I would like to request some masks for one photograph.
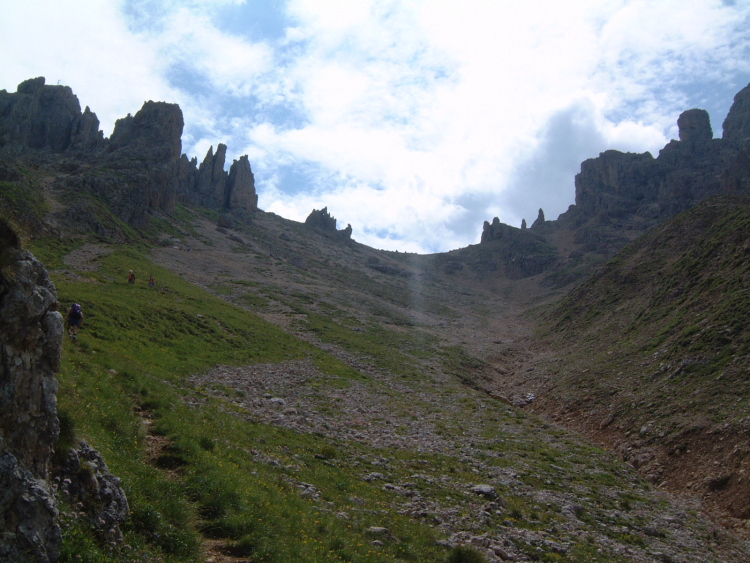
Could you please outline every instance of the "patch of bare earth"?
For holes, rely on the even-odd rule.
[[[73,251],[64,257],[63,261],[67,266],[79,271],[92,272],[99,270],[98,259],[111,253],[115,248],[99,244],[87,243],[81,248]]]

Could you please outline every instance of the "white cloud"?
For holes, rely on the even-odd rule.
[[[209,80],[211,86],[225,94],[236,96],[247,96],[252,90],[256,77],[270,69],[273,58],[272,50],[264,43],[249,43],[238,37],[223,33],[212,24],[209,15],[198,13],[186,8],[178,8],[166,18],[158,34],[152,34],[155,48],[159,54],[163,66],[168,67],[182,65],[196,71]]]
[[[676,117],[699,93],[731,88],[750,77],[750,2],[743,0],[730,4],[715,0],[608,0],[504,2],[428,0],[287,0],[286,31],[279,39],[256,40],[251,32],[265,3],[234,0],[131,0],[120,2],[30,0],[13,4],[0,23],[0,45],[6,55],[0,77],[6,88],[39,73],[67,84],[101,117],[107,135],[115,118],[137,110],[146,98],[180,102],[187,123],[182,145],[201,160],[209,145],[226,142],[230,159],[247,151],[256,175],[261,207],[298,220],[324,205],[344,223],[352,223],[355,238],[371,245],[403,249],[442,250],[476,242],[483,221],[495,215],[513,223],[543,207],[550,219],[572,203],[573,179],[580,161],[608,148],[656,152],[675,132]],[[222,15],[231,10],[247,19],[228,24]],[[714,93],[697,97],[713,104]],[[712,115],[715,130],[723,115]]]
[[[4,53],[0,76],[3,86],[12,91],[17,83],[34,76],[45,76],[49,85],[58,83],[71,86],[84,107],[88,104],[100,119],[105,135],[110,135],[116,119],[137,111],[147,99],[180,101],[179,93],[170,86],[162,74],[162,68],[151,46],[129,32],[119,12],[121,6],[120,2],[92,2],[84,0],[72,0],[53,2],[42,0],[26,0],[5,5],[0,23],[0,49]]]
[[[537,165],[552,165],[555,149],[569,156],[564,164],[570,193],[579,162],[607,148],[657,152],[672,131],[677,110],[685,109],[686,96],[679,87],[709,66],[714,74],[737,66],[742,50],[731,48],[748,35],[738,24],[743,8],[731,8],[716,2],[526,2],[522,3],[432,2],[403,4],[361,3],[356,11],[340,14],[328,3],[329,10],[319,10],[320,2],[296,0],[289,6],[296,20],[296,38],[304,38],[305,52],[290,64],[298,98],[307,111],[308,123],[298,130],[280,130],[265,138],[276,151],[341,172],[376,190],[376,201],[360,191],[343,190],[351,198],[362,198],[363,208],[381,202],[380,221],[356,211],[356,204],[343,207],[346,219],[352,216],[415,241],[407,224],[422,221],[407,197],[417,184],[423,186],[423,202],[439,201],[445,213],[429,218],[441,241],[459,239],[450,217],[466,216],[465,209],[453,204],[464,194],[503,201],[502,193],[519,177],[515,171],[544,146],[550,160]],[[596,143],[579,145],[578,153],[570,155],[562,138],[557,146],[544,145],[545,130],[552,117],[585,101],[590,113],[584,128]],[[538,186],[525,186],[530,201],[555,195]],[[573,201],[554,198],[552,218]],[[505,207],[499,215],[516,219],[520,210]],[[332,202],[339,196],[334,187],[325,197]],[[406,41],[398,34],[408,28]],[[481,222],[476,214],[466,219]],[[543,200],[528,205],[545,206]],[[433,78],[442,72],[447,78]]]

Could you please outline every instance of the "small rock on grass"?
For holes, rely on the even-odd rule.
[[[478,495],[484,496],[484,497],[493,499],[497,497],[498,495],[496,491],[492,486],[484,484],[480,484],[472,487],[471,490],[472,492]]]

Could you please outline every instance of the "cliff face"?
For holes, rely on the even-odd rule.
[[[610,218],[625,218],[641,222],[648,226],[677,214],[708,198],[719,194],[736,192],[743,188],[729,180],[728,172],[736,162],[738,154],[746,150],[750,135],[750,84],[735,96],[734,102],[724,123],[723,139],[714,139],[707,111],[695,108],[684,112],[678,117],[679,141],[673,140],[662,149],[655,160],[649,153],[637,154],[606,151],[597,158],[584,161],[575,180],[577,209],[570,212],[571,216]]]
[[[8,146],[27,147],[34,149],[48,149],[59,152],[67,150],[81,150],[92,149],[101,145],[103,137],[99,129],[99,120],[88,108],[82,115],[78,99],[68,86],[45,86],[45,78],[39,77],[22,82],[14,95],[4,90],[0,91],[0,148]]]
[[[750,140],[750,84],[734,97],[733,104],[728,115],[723,124],[723,139],[731,143],[740,145],[747,144]]]
[[[248,211],[258,211],[257,205],[258,197],[255,191],[254,176],[251,169],[247,155],[243,155],[239,160],[235,160],[230,168],[229,176],[226,183],[224,206],[229,209],[238,209]]]
[[[54,374],[59,368],[63,334],[63,320],[58,310],[56,291],[44,268],[30,253],[22,250],[16,235],[0,221],[0,360],[0,530],[0,561],[54,561],[59,553],[61,538],[54,492],[47,482],[50,472],[50,463],[59,432],[56,404],[57,383]]]
[[[96,115],[87,108],[82,114],[77,98],[68,86],[45,86],[45,79],[40,77],[20,83],[15,94],[0,90],[0,157],[16,158],[19,154],[32,161],[39,156],[47,163],[65,160],[64,169],[54,188],[60,191],[92,193],[102,199],[117,217],[137,227],[146,227],[150,213],[172,214],[177,200],[222,210],[252,212],[258,209],[253,175],[246,155],[235,161],[228,174],[224,169],[226,145],[220,144],[215,155],[212,148],[198,169],[196,159],[189,160],[181,152],[181,137],[184,125],[182,112],[177,104],[149,101],[134,115],[117,120],[112,136],[108,139],[103,138]],[[94,224],[96,232],[108,230],[92,216],[91,205],[81,204],[71,211],[70,223],[88,229]]]
[[[109,170],[116,171],[114,175],[127,178],[125,185],[115,182],[104,191],[98,190],[116,209],[121,209],[120,216],[124,218],[127,209],[137,210],[125,219],[134,224],[146,223],[146,212],[154,210],[171,215],[176,201],[183,118],[179,105],[160,102],[147,101],[136,115],[117,120],[106,154],[102,159]]]
[[[696,108],[682,113],[678,120],[680,141],[673,140],[662,149],[655,160],[650,153],[636,154],[610,150],[603,153],[597,158],[584,161],[575,180],[577,212],[587,217],[623,218],[640,222],[645,226],[655,224],[686,210],[703,200],[724,192],[721,176],[738,148],[726,139],[714,139],[707,112]]]
[[[575,176],[575,203],[555,221],[545,221],[542,211],[529,230],[556,246],[570,246],[556,242],[572,239],[574,247],[569,256],[562,256],[560,261],[545,261],[541,269],[564,270],[580,259],[582,253],[593,253],[605,258],[611,256],[641,232],[682,212],[711,197],[723,194],[750,194],[750,84],[736,95],[723,127],[723,138],[714,140],[708,113],[703,109],[692,109],[684,112],[678,117],[679,139],[668,143],[655,159],[650,153],[636,154],[610,150],[582,163],[580,173]],[[496,221],[491,225],[485,223],[482,244],[499,239],[511,228]],[[559,277],[567,284],[572,278],[566,274]],[[539,268],[531,268],[529,272],[539,273]]]

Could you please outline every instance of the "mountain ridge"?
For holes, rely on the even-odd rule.
[[[446,253],[421,255],[372,249],[351,239],[351,228],[339,230],[327,210],[313,211],[308,225],[252,209],[253,197],[233,209],[223,145],[210,149],[201,166],[180,153],[181,112],[175,105],[147,101],[141,113],[123,119],[109,141],[92,133],[95,114],[63,112],[58,126],[6,142],[0,150],[0,213],[16,226],[49,269],[62,301],[81,301],[89,319],[78,341],[64,343],[60,400],[72,437],[84,432],[130,488],[131,519],[124,531],[139,553],[174,560],[312,559],[318,557],[362,561],[434,560],[448,550],[470,546],[489,561],[746,561],[744,453],[734,454],[745,431],[741,402],[705,414],[737,417],[735,426],[652,423],[651,410],[671,407],[670,401],[622,400],[610,408],[611,391],[637,356],[650,370],[622,393],[648,394],[655,383],[680,382],[673,392],[712,391],[716,366],[732,365],[726,352],[744,338],[744,325],[733,323],[731,331],[655,318],[683,295],[686,312],[715,288],[719,316],[745,312],[745,199],[712,199],[656,225],[639,238],[641,227],[628,229],[641,208],[620,193],[633,185],[656,197],[647,175],[680,183],[702,167],[711,171],[708,187],[695,186],[674,208],[725,185],[740,193],[747,188],[744,109],[730,112],[731,144],[707,138],[705,112],[690,110],[681,116],[681,135],[656,158],[608,153],[584,166],[582,186],[601,176],[612,181],[593,190],[602,197],[553,222],[540,215],[528,230],[490,223],[488,240]],[[106,551],[65,512],[62,554]],[[718,261],[715,269],[700,280],[688,266],[708,256],[705,244],[721,235],[725,243],[710,246]],[[72,90],[48,89],[38,78],[18,87],[23,96],[62,95],[72,108]],[[588,432],[629,465],[565,432],[564,426]],[[661,493],[680,476],[695,483],[686,499]],[[711,525],[698,511],[707,510],[733,534]],[[94,146],[72,150],[74,130]],[[609,442],[590,429],[629,435]],[[290,539],[301,531],[310,540],[309,549]],[[658,273],[683,285],[660,287]],[[723,273],[739,278],[741,287],[721,282]],[[605,264],[612,252],[631,239],[636,240]],[[714,471],[714,460],[731,467],[733,472]],[[681,473],[689,460],[700,477]],[[138,274],[135,285],[125,282],[129,268]],[[111,553],[127,558],[125,547],[118,544]],[[700,398],[678,395],[689,406]],[[633,344],[641,331],[648,342]],[[746,93],[734,100],[743,109]],[[154,288],[143,282],[155,274]]]

